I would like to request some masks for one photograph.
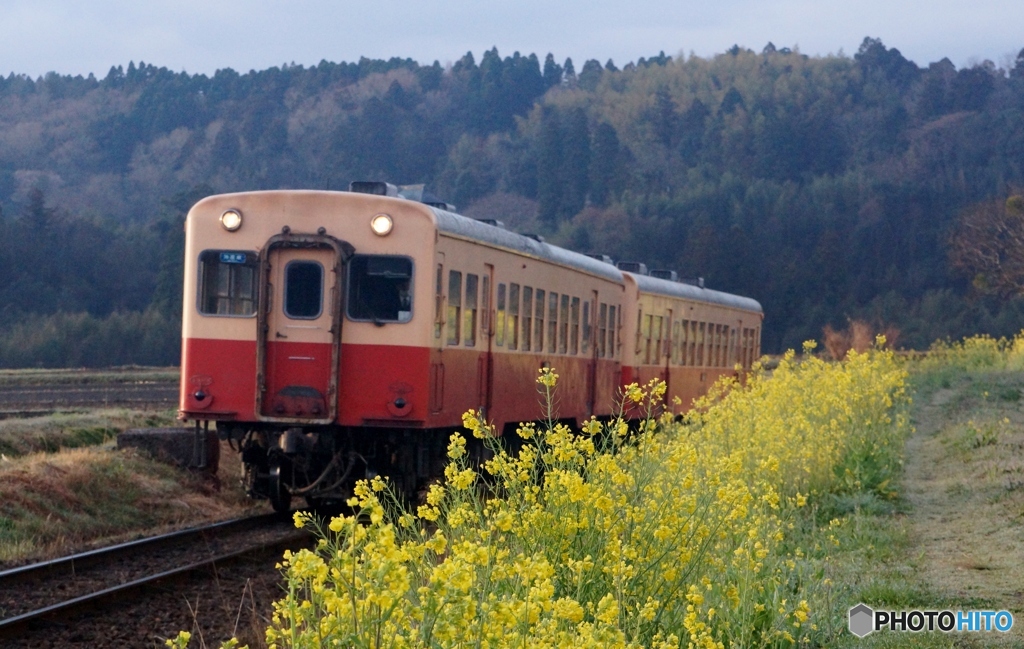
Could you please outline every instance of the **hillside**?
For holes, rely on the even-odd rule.
[[[876,39],[866,39],[855,56],[810,57],[769,44],[761,52],[735,47],[713,58],[656,56],[618,67],[612,62],[558,63],[553,56],[469,54],[449,67],[397,58],[249,71],[220,70],[211,77],[174,72],[148,64],[113,67],[103,79],[48,75],[36,80],[14,74],[0,82],[0,235],[12,243],[0,249],[0,268],[10,280],[0,289],[0,327],[9,332],[0,348],[0,365],[104,364],[104,352],[71,358],[67,338],[89,338],[100,351],[147,321],[149,357],[105,359],[109,362],[175,362],[181,218],[191,201],[208,193],[284,187],[343,189],[353,179],[385,179],[398,184],[423,183],[470,216],[500,217],[513,228],[544,233],[554,243],[705,277],[708,286],[757,298],[765,307],[764,350],[777,352],[854,318],[896,327],[902,346],[923,347],[936,338],[983,331],[1003,335],[1020,329],[1022,305],[976,293],[968,276],[951,268],[947,246],[963,210],[1024,188],[1024,50],[1007,70],[988,62],[958,70],[946,59],[920,67]]]

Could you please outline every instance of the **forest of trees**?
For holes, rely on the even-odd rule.
[[[590,59],[577,68],[571,60],[487,51],[478,60],[470,53],[448,67],[399,58],[276,68],[240,74],[228,68],[210,76],[177,73],[145,63],[113,67],[103,79],[62,76],[0,78],[0,272],[0,367],[178,362],[182,218],[192,202],[209,193],[274,188],[345,189],[351,180],[386,180],[398,184],[427,183],[433,192],[469,216],[499,218],[519,231],[540,233],[559,245],[704,277],[708,286],[757,298],[766,310],[763,348],[774,353],[857,319],[900,330],[901,346],[924,347],[937,338],[984,331],[1002,336],[1024,328],[1021,293],[988,290],[950,251],[966,217],[981,205],[1000,204],[1024,187],[1024,50],[1004,69],[988,61],[958,70],[948,59],[920,67],[877,39],[866,38],[855,56],[810,57],[769,43],[760,53],[736,46],[714,58],[654,56],[621,66]]]

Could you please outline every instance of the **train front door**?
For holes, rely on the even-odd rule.
[[[296,241],[285,241],[269,245],[262,262],[262,276],[265,283],[261,291],[260,325],[258,366],[261,373],[257,382],[257,407],[262,420],[301,421],[305,423],[329,423],[336,418],[343,278],[342,250],[328,243],[318,244],[316,236]]]

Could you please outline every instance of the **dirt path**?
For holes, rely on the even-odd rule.
[[[920,397],[915,409],[917,433],[908,441],[903,488],[910,505],[909,521],[918,577],[950,606],[975,609],[1009,609],[1015,616],[1012,643],[1024,638],[1024,401],[1020,401],[1024,377],[1021,373],[994,373],[977,378],[961,377],[950,386]]]

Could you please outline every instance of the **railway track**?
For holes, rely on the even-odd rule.
[[[0,638],[14,639],[58,619],[65,619],[83,608],[100,607],[127,601],[146,592],[147,587],[267,549],[299,543],[310,538],[308,533],[295,529],[291,523],[276,515],[262,515],[183,530],[12,569],[0,572]]]

